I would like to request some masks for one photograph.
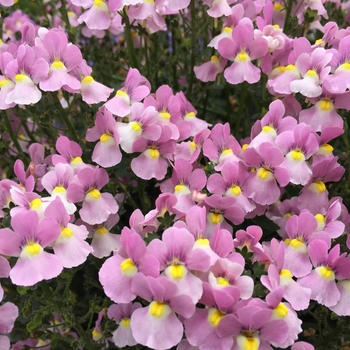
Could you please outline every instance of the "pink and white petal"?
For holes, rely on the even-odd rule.
[[[337,287],[340,293],[340,298],[336,305],[329,307],[329,309],[336,313],[339,316],[350,316],[350,280],[342,280],[344,281],[340,281],[337,283]]]
[[[11,346],[10,341],[8,337],[4,335],[0,335],[0,350],[6,350],[10,349]]]
[[[95,232],[91,245],[93,249],[92,255],[93,255],[98,258],[101,258],[106,257],[110,255],[112,251],[116,250],[121,247],[120,240],[120,235],[114,234],[107,232],[103,234],[99,234],[98,232]]]
[[[17,318],[19,314],[19,312],[18,307],[14,304],[10,302],[6,302],[6,303],[0,306],[0,333],[5,334],[9,333],[13,330],[14,323]]]
[[[48,280],[56,277],[60,274],[63,269],[62,263],[58,257],[53,254],[43,251],[37,255],[30,257],[20,257],[12,269],[10,273],[10,277],[12,282],[17,285],[26,286],[31,286],[43,280]]]
[[[164,159],[160,157],[153,157],[152,150],[148,149],[136,158],[132,159],[131,164],[131,168],[136,175],[142,179],[146,180],[150,180],[151,178],[155,178],[158,180],[162,180],[165,176],[167,172],[168,167],[168,163]]]
[[[23,81],[17,81],[15,86],[12,91],[7,94],[5,101],[6,104],[11,104],[13,103],[27,105],[37,103],[41,99],[42,95],[41,91],[36,87],[31,79],[27,75]]]
[[[92,160],[98,164],[99,165],[105,168],[114,166],[120,163],[122,156],[119,146],[115,142],[114,138],[112,137],[111,136],[107,142],[98,142],[95,147],[92,156]]]
[[[92,249],[89,244],[85,241],[77,238],[73,230],[73,234],[70,238],[62,235],[54,242],[53,248],[55,255],[59,257],[62,263],[64,268],[70,268],[78,266],[86,261],[87,257],[92,251]]]
[[[151,348],[159,350],[166,350],[178,344],[182,338],[183,334],[183,325],[175,315],[168,305],[163,305],[164,309],[163,313],[160,317],[152,315],[150,311],[152,304],[148,307],[135,310],[131,317],[131,328],[135,339],[138,343]]]
[[[229,67],[225,69],[224,74],[225,79],[231,84],[238,84],[246,81],[251,84],[258,82],[260,78],[260,69],[255,66],[249,60],[242,62],[235,62]]]

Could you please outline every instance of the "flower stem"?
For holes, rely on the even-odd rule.
[[[124,7],[123,16],[124,21],[125,25],[125,37],[127,44],[127,52],[129,59],[130,63],[130,67],[137,68],[139,67],[138,62],[136,56],[132,38],[131,27],[126,7]]]

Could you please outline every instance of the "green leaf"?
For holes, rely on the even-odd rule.
[[[41,314],[37,314],[33,319],[33,320],[28,323],[26,327],[26,328],[28,332],[32,332],[39,327],[42,323],[42,316]]]

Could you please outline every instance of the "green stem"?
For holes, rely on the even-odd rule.
[[[235,127],[234,136],[237,137],[238,135],[239,127],[242,119],[244,107],[245,105],[246,92],[247,88],[247,83],[245,82],[244,81],[241,85],[240,96],[239,103],[238,118],[236,122]]]
[[[176,37],[176,33],[173,23],[171,26],[172,44],[172,54],[174,61],[174,62],[172,65],[172,71],[174,88],[177,92],[179,90],[177,76],[177,68],[175,63],[177,52]]]
[[[138,61],[136,57],[135,50],[133,43],[130,23],[126,7],[124,7],[123,16],[124,21],[125,25],[125,31],[124,31],[127,44],[127,52],[129,59],[130,63],[130,67],[137,68],[139,67]]]
[[[68,114],[62,106],[60,101],[56,93],[50,93],[51,96],[56,103],[58,111],[60,115],[67,127],[71,135],[70,135],[73,139],[74,141],[78,142],[79,138],[75,130],[74,126],[69,119],[67,114]]]
[[[187,95],[191,95],[193,87],[194,78],[195,76],[194,71],[195,61],[197,50],[196,36],[197,34],[197,25],[196,21],[197,21],[196,15],[197,13],[195,5],[195,0],[191,0],[190,6],[191,20],[191,51],[190,66],[190,70],[189,83],[188,88]]]
[[[287,36],[289,33],[289,27],[291,16],[292,9],[294,0],[288,0],[287,10],[284,24],[283,31]]]

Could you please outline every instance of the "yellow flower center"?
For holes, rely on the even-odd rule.
[[[228,279],[224,277],[218,277],[217,279],[217,283],[222,286],[229,286],[230,284]]]
[[[106,227],[102,226],[99,226],[96,230],[95,232],[99,235],[103,235],[109,232]]]
[[[138,270],[136,266],[130,258],[124,260],[120,263],[120,267],[124,275],[130,276],[130,277],[135,275],[136,274]]]
[[[24,254],[29,257],[34,256],[40,254],[43,250],[43,249],[40,244],[32,242],[30,243],[28,243],[23,249]]]
[[[94,80],[95,79],[91,76],[86,76],[82,79],[81,83],[84,84],[89,84],[93,82]]]
[[[73,237],[73,230],[67,227],[66,227],[62,229],[61,230],[61,235],[65,237],[70,238],[72,235]]]
[[[30,203],[30,209],[35,211],[40,209],[42,205],[42,202],[40,198],[37,198],[33,200]]]
[[[130,318],[123,318],[120,323],[120,325],[126,328],[126,327],[130,327]]]
[[[273,311],[276,318],[285,318],[287,315],[289,311],[289,310],[283,303],[279,303],[274,309]]]
[[[321,110],[326,111],[330,111],[328,110],[334,109],[333,106],[333,105],[332,101],[331,101],[327,99],[321,99],[323,100],[319,101],[319,105],[321,109]]]
[[[150,314],[155,317],[160,318],[161,318],[166,315],[171,313],[171,311],[170,307],[166,304],[162,302],[157,301],[153,301],[150,305],[149,310]]]
[[[218,310],[214,308],[213,308],[209,310],[208,319],[211,324],[215,327],[217,327],[219,324],[221,320],[225,315],[225,314]]]
[[[330,268],[326,266],[319,266],[321,267],[317,267],[316,270],[323,278],[329,280],[333,280],[335,279],[335,275],[331,268]]]

